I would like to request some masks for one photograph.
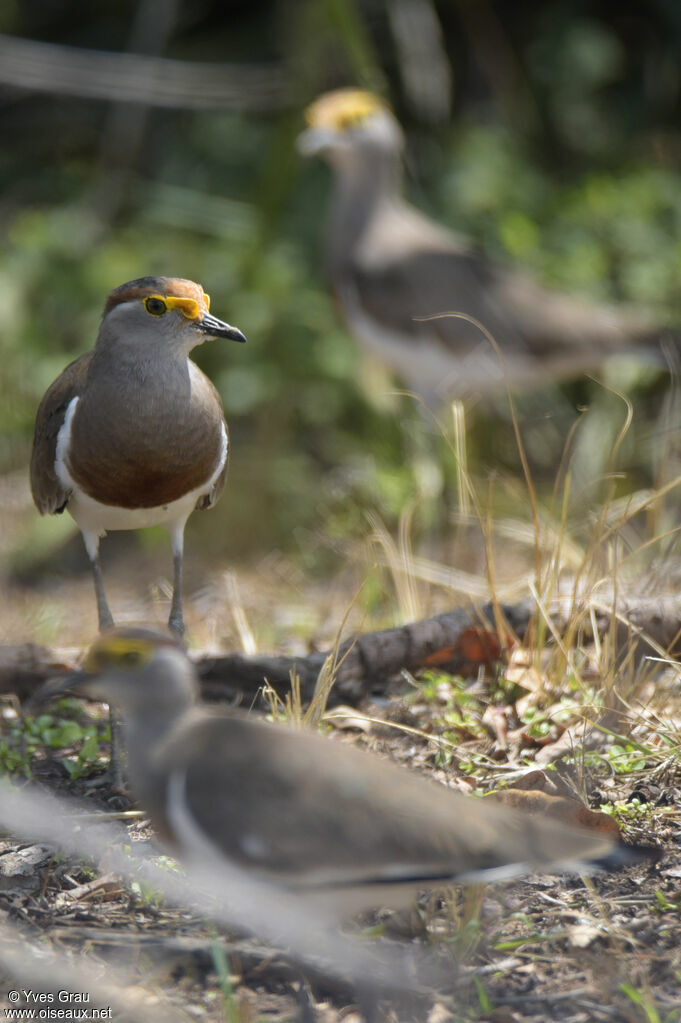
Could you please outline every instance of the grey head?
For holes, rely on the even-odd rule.
[[[193,666],[177,641],[168,635],[141,628],[121,627],[104,632],[91,647],[80,670],[46,684],[38,695],[41,701],[54,698],[67,692],[113,705],[124,717],[142,721],[163,719],[167,725],[189,709],[198,701],[198,686]]]
[[[298,150],[305,156],[317,155],[339,169],[348,168],[358,162],[374,161],[377,155],[387,156],[398,160],[404,147],[404,138],[401,127],[384,101],[370,92],[358,89],[341,89],[322,95],[306,109],[305,116],[308,127],[298,138]]]
[[[96,346],[98,356],[111,351],[120,354],[124,348],[141,358],[157,353],[159,349],[185,356],[195,347],[210,338],[225,338],[243,343],[247,339],[238,329],[211,315],[209,311],[210,299],[201,286],[193,281],[171,277],[149,277],[133,280],[121,285],[110,293],[106,302]]]

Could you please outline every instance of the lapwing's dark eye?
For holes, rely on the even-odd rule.
[[[167,305],[162,299],[155,297],[149,297],[144,300],[144,304],[147,312],[151,315],[156,316],[163,316],[167,311]]]
[[[366,118],[366,115],[362,112],[353,112],[355,111],[342,114],[338,119],[338,130],[345,131],[360,127]]]
[[[141,660],[141,653],[136,650],[129,650],[119,654],[119,663],[127,667],[134,667],[140,664]]]

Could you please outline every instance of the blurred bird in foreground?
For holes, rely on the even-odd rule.
[[[212,337],[245,342],[242,332],[209,314],[209,296],[193,281],[163,277],[145,277],[121,285],[109,294],[94,349],[69,364],[47,391],[37,411],[30,473],[33,498],[41,514],[58,514],[67,509],[81,530],[93,571],[100,630],[114,625],[105,594],[99,558],[99,540],[107,531],[163,525],[170,533],[174,562],[174,585],[168,627],[179,635],[184,633],[182,577],[184,527],[192,511],[213,506],[224,486],[228,462],[228,434],[221,400],[213,384],[188,357],[191,350]]]
[[[491,393],[507,385],[525,386],[593,370],[617,352],[632,351],[647,359],[661,359],[654,347],[665,333],[638,310],[588,302],[541,286],[522,273],[478,254],[468,239],[441,227],[404,200],[402,193],[402,161],[404,138],[400,125],[384,101],[372,93],[357,89],[343,89],[322,95],[306,109],[307,129],[298,137],[299,151],[305,155],[319,155],[331,166],[334,178],[330,217],[325,241],[327,269],[335,296],[350,330],[410,388],[430,405],[471,392]]]
[[[169,637],[138,629],[119,629],[102,635],[89,652],[82,671],[45,687],[42,698],[70,691],[112,704],[121,715],[131,788],[161,839],[189,865],[241,870],[261,882],[274,884],[295,895],[315,899],[342,918],[360,909],[408,904],[419,889],[444,887],[455,882],[485,881],[539,869],[576,868],[592,860],[622,862],[638,857],[609,833],[590,831],[459,794],[389,763],[311,732],[291,730],[239,711],[227,712],[198,703],[196,673],[185,653]]]

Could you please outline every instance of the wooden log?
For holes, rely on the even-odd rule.
[[[364,634],[346,641],[340,647],[338,661],[340,665],[328,704],[356,705],[373,691],[384,691],[388,683],[404,669],[414,671],[428,665],[430,659],[443,652],[445,656],[432,662],[459,671],[473,660],[498,660],[502,649],[494,625],[494,611],[490,604],[480,609],[469,611],[457,610],[399,627]],[[278,693],[289,691],[291,670],[299,673],[302,698],[307,701],[312,697],[318,676],[329,652],[315,652],[306,656],[250,656],[234,654],[200,659],[197,665],[204,697],[210,700],[240,697],[251,700],[255,697],[266,679]],[[514,634],[525,635],[534,606],[528,603],[503,608],[504,617]],[[471,659],[470,652],[473,644],[486,656]]]
[[[495,610],[491,604],[472,610],[458,609],[399,627],[366,633],[344,641],[337,657],[340,664],[328,704],[356,705],[371,694],[385,691],[389,683],[404,669],[412,672],[432,665],[463,673],[484,663],[503,659],[511,635],[522,640],[536,617],[536,605],[529,599],[514,605],[505,605]],[[301,656],[231,654],[199,656],[197,663],[203,697],[208,700],[252,702],[257,699],[266,679],[281,696],[289,691],[291,671],[299,673],[303,701],[309,701],[328,652],[315,652]],[[681,650],[681,602],[675,597],[630,597],[617,601],[617,643],[624,653],[632,642],[638,644],[637,657],[657,650],[650,641],[673,656]],[[24,701],[47,679],[74,669],[74,660],[33,644],[0,647],[0,692],[13,692]],[[557,601],[549,611],[555,627],[560,631],[575,614],[575,608],[567,601]],[[609,628],[612,614],[604,602],[595,617],[600,634]]]

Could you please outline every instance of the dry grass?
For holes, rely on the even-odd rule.
[[[354,742],[461,789],[487,791],[512,783],[546,761],[540,755],[564,735],[573,735],[555,774],[593,806],[604,804],[630,837],[674,849],[681,833],[679,816],[681,715],[677,669],[651,635],[637,635],[657,657],[639,657],[635,644],[623,647],[621,626],[630,625],[626,607],[632,593],[647,596],[673,592],[677,529],[673,516],[681,476],[666,477],[661,459],[655,487],[622,497],[618,457],[632,420],[632,406],[623,398],[623,425],[599,483],[602,500],[581,506],[576,493],[574,456],[582,423],[568,436],[553,490],[544,495],[535,484],[516,415],[512,416],[524,474],[524,483],[473,480],[467,467],[464,411],[456,409],[451,430],[443,430],[458,463],[453,547],[475,549],[467,570],[419,549],[414,536],[415,505],[405,509],[396,538],[375,515],[369,521],[364,545],[349,546],[350,560],[334,580],[311,584],[294,561],[277,552],[255,567],[209,576],[188,600],[187,619],[196,648],[224,646],[246,650],[304,650],[309,642],[331,647],[310,707],[303,706],[296,677],[284,702],[265,687],[270,713],[302,727],[339,727],[341,740]],[[681,894],[673,852],[658,873],[641,868],[592,879],[529,879],[496,889],[470,889],[421,904],[417,923],[384,917],[375,922],[384,933],[405,933],[441,951],[454,948],[462,972],[439,997],[441,1020],[491,1019],[511,1023],[552,1019],[572,1022],[675,1023],[681,1019]],[[420,617],[473,597],[494,602],[499,630],[505,630],[503,603],[530,593],[539,611],[533,634],[513,652],[502,674],[460,680],[441,673],[405,681],[404,691],[385,705],[328,713],[325,705],[341,660],[341,640],[360,630]],[[65,583],[49,596],[7,587],[4,639],[35,638],[64,646],[86,644],[95,625],[89,580],[87,576]],[[258,982],[232,977],[218,949],[198,970],[204,990],[197,1018],[211,1020],[265,1019],[263,997],[248,1000]],[[128,562],[111,575],[111,601],[139,619],[165,621],[167,598],[162,580],[143,601],[130,601],[132,586],[144,593],[147,566],[131,581]],[[146,906],[144,912],[167,937],[178,933],[178,915]],[[174,1005],[183,1000],[177,976],[164,981]],[[599,632],[598,621],[604,610],[610,614],[611,628]],[[335,1019],[348,1008],[337,1004],[322,1018]],[[517,513],[509,514],[509,494],[515,493]],[[204,995],[208,989],[216,995],[212,1008]],[[293,985],[284,985],[289,1008]],[[357,591],[368,576],[373,585]]]

